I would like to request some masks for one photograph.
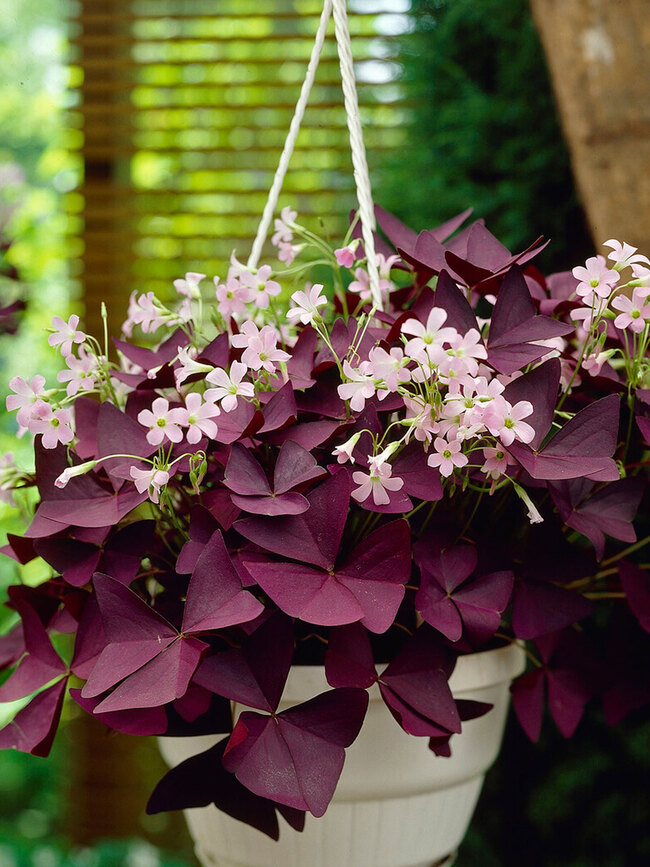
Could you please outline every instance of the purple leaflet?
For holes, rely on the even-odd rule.
[[[427,463],[427,456],[421,444],[411,441],[395,458],[393,462],[393,476],[403,479],[404,483],[402,490],[406,495],[429,502],[434,502],[442,499],[442,487],[440,474],[437,468],[429,467]]]
[[[511,374],[547,353],[548,347],[533,342],[569,334],[574,330],[573,326],[536,313],[536,308],[520,268],[514,265],[506,275],[500,288],[492,315],[488,343],[488,362],[502,374]]]
[[[619,479],[618,467],[612,457],[616,447],[619,421],[619,398],[615,395],[609,395],[587,406],[579,412],[558,431],[546,445],[539,449],[533,449],[516,441],[508,447],[508,451],[534,479],[553,480],[578,478],[584,476],[600,481],[615,481]]]
[[[510,599],[514,578],[511,571],[502,571],[489,574],[471,581],[467,580],[474,570],[477,562],[476,550],[470,546],[459,546],[441,552],[435,559],[432,555],[416,557],[421,565],[422,581],[415,598],[416,607],[428,623],[452,641],[458,641],[463,634],[474,645],[482,644],[494,635],[500,624],[502,615]]]
[[[95,595],[89,595],[83,610],[79,623],[75,640],[74,654],[71,666],[72,672],[78,677],[85,680],[89,677],[100,655],[106,646],[107,641],[97,600]]]
[[[209,510],[200,504],[192,507],[190,514],[189,539],[183,546],[176,562],[176,571],[181,574],[192,573],[201,554],[206,544],[218,527],[217,521]]]
[[[31,700],[31,702],[18,713],[15,718],[0,731],[0,749],[15,749],[42,757],[49,754],[59,722],[64,697],[67,678],[63,678],[59,681],[41,692]]]
[[[273,713],[277,709],[292,661],[294,645],[292,622],[278,611],[256,629],[244,642],[241,648],[224,651],[208,657],[201,664],[194,677],[194,682],[209,690],[239,703]],[[269,654],[269,648],[273,648],[273,654]]]
[[[470,329],[474,329],[480,333],[480,329],[475,314],[465,296],[458,286],[455,280],[449,275],[448,271],[443,270],[438,277],[435,293],[435,306],[444,309],[448,315],[444,325],[454,328],[464,336]],[[418,316],[422,317],[423,312],[418,311]],[[424,317],[425,322],[428,311]]]
[[[275,840],[279,840],[279,826],[275,809],[282,814],[292,827],[301,832],[304,826],[304,811],[298,811],[274,803],[253,793],[239,782],[235,776],[224,769],[222,759],[228,739],[224,739],[209,750],[189,758],[170,770],[158,783],[148,802],[147,813],[152,814],[164,811],[206,806],[211,803],[227,814],[256,828]]]
[[[347,473],[338,473],[314,488],[306,497],[309,503],[309,510],[301,515],[278,518],[248,518],[237,521],[234,527],[241,535],[270,552],[295,559],[298,553],[301,561],[319,566],[327,570],[333,569],[347,517],[350,489]]]
[[[25,651],[25,646],[22,622],[19,622],[5,635],[0,636],[0,672],[11,666],[22,656]]]
[[[316,817],[322,816],[330,803],[344,763],[344,749],[354,741],[365,717],[368,701],[366,690],[343,688],[329,691],[272,717],[266,717],[253,712],[245,712],[240,715],[223,756],[224,767],[235,774],[240,782],[256,794],[299,810],[308,810]]]
[[[591,614],[594,608],[594,603],[574,591],[546,582],[526,580],[516,582],[513,598],[512,623],[515,634],[518,638],[527,640],[543,636],[561,629]]]
[[[166,647],[152,659],[120,683],[95,709],[96,714],[160,706],[183,696],[204,652],[209,645],[193,637],[181,636]]]
[[[158,448],[149,443],[146,437],[147,431],[143,425],[132,419],[111,403],[105,402],[100,405],[98,416],[96,433],[97,445],[97,457],[101,458],[116,454],[122,455],[127,454],[135,455],[145,458],[150,456]],[[102,462],[103,468],[107,471],[116,490],[120,488],[123,483],[123,479],[112,475],[112,469],[123,463],[124,458],[115,458]]]
[[[272,393],[271,397],[264,406],[262,411],[264,422],[258,429],[260,434],[278,430],[296,422],[298,412],[292,383],[288,382],[277,391]]]
[[[367,630],[359,622],[349,625],[334,627],[330,630],[328,645],[325,657],[325,670],[328,683],[333,687],[351,687],[366,688],[373,684],[377,679],[372,649]]]
[[[457,708],[448,685],[448,680],[453,668],[454,654],[440,641],[430,627],[423,625],[408,640],[378,679],[382,696],[392,715],[407,733],[420,736],[441,737],[461,731],[461,723]]]
[[[272,490],[264,471],[249,449],[238,443],[233,444],[225,471],[224,484],[232,491],[231,498],[235,505],[245,511],[257,514],[270,516],[285,515],[298,515],[308,510],[310,504],[305,497],[291,490],[323,476],[327,472],[317,465],[313,456],[299,445],[289,440],[281,447],[275,464]]]
[[[31,606],[22,601],[15,604],[15,608],[21,616],[24,632],[25,649],[27,654],[20,662],[17,668],[10,677],[0,688],[0,702],[9,702],[28,696],[58,677],[66,674],[67,668],[53,647],[41,620]]]
[[[189,584],[183,617],[182,632],[191,634],[220,629],[252,620],[264,610],[264,606],[250,593],[242,587],[241,581],[228,553],[220,530],[216,530],[205,545],[203,551],[198,559]]]
[[[602,559],[605,545],[605,534],[625,542],[636,542],[636,535],[632,522],[635,516],[645,488],[645,481],[640,478],[628,477],[611,483],[592,493],[594,484],[588,480],[570,480],[547,485],[562,519],[566,525],[586,536],[594,544],[597,560]]]
[[[110,576],[97,573],[93,580],[96,595],[108,644],[101,653],[82,691],[83,698],[93,697],[105,691],[143,666],[176,640],[178,632],[172,625],[132,591]]]
[[[164,734],[167,729],[167,715],[162,707],[143,708],[124,710],[106,713],[95,713],[95,709],[100,703],[100,698],[83,699],[80,689],[70,689],[69,692],[74,701],[91,715],[95,715],[98,720],[113,730],[128,734],[139,736],[152,736]]]
[[[650,579],[647,572],[632,563],[622,560],[619,564],[619,576],[630,609],[644,630],[650,633]]]
[[[346,563],[339,567],[331,567],[326,571],[295,563],[246,561],[246,567],[255,580],[285,613],[311,623],[329,626],[343,625],[359,621],[372,632],[381,633],[390,628],[404,595],[404,586],[410,574],[410,535],[407,522],[398,520],[379,528],[363,540]],[[326,532],[324,523],[322,533]]]

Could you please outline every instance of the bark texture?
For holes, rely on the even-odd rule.
[[[596,246],[612,237],[632,243],[646,253],[650,252],[650,0],[530,0],[532,12],[545,50],[564,132],[569,146],[575,178],[587,215],[588,224]]]

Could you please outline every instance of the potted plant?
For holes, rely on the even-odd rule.
[[[205,289],[206,275],[190,273],[175,282],[179,304],[165,305],[151,294],[132,295],[121,339],[99,341],[80,330],[78,318],[54,318],[49,342],[66,360],[54,389],[40,375],[12,380],[7,406],[35,439],[35,473],[3,467],[3,488],[37,486],[39,502],[23,536],[10,535],[4,552],[22,564],[41,556],[53,569],[45,584],[8,588],[16,625],[0,642],[0,664],[11,673],[0,688],[0,702],[31,698],[0,733],[0,747],[48,754],[66,695],[111,728],[136,735],[163,735],[163,753],[175,764],[148,803],[151,811],[216,805],[226,816],[213,845],[205,841],[218,811],[188,809],[204,863],[267,864],[283,843],[282,863],[305,864],[305,850],[325,864],[421,864],[444,858],[457,847],[501,735],[511,679],[514,708],[529,737],[537,739],[546,702],[563,735],[573,734],[588,700],[600,698],[612,723],[649,698],[641,653],[647,653],[650,598],[635,522],[646,488],[650,409],[647,350],[650,333],[650,261],[627,245],[609,241],[606,253],[569,272],[545,278],[533,264],[542,243],[512,256],[483,225],[464,214],[419,235],[378,207],[377,304],[357,220],[336,250],[284,209],[273,239],[285,269],[248,268],[233,256],[227,278]],[[241,824],[244,854],[227,847]],[[304,284],[316,266],[323,282]]]

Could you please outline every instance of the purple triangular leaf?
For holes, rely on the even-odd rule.
[[[326,470],[319,466],[312,454],[300,445],[288,439],[280,449],[274,468],[274,492],[276,496],[287,492],[298,486],[315,480],[327,475]]]
[[[367,688],[377,680],[372,649],[367,631],[362,625],[357,623],[344,626],[334,627],[330,630],[328,645],[325,657],[325,670],[328,683],[333,687],[350,687]]]
[[[218,629],[252,620],[264,610],[264,606],[253,595],[243,588],[238,574],[233,565],[225,545],[221,531],[217,529],[206,544],[195,566],[188,588],[183,617],[182,632],[192,634]]]
[[[90,714],[95,715],[98,720],[113,730],[137,736],[154,736],[164,734],[167,728],[167,715],[162,707],[143,708],[135,710],[125,710],[106,713],[94,714],[95,709],[100,702],[99,698],[86,699],[82,697],[80,689],[70,689],[69,693],[75,702]]]
[[[523,400],[529,401],[533,407],[533,412],[525,421],[533,427],[535,435],[530,444],[531,448],[538,449],[551,427],[557,400],[561,371],[560,359],[553,358],[544,362],[527,373],[508,384],[504,390],[503,397],[513,405]]]
[[[514,682],[510,688],[514,710],[524,731],[533,742],[537,742],[540,735],[543,717],[545,693],[545,678],[542,669],[536,669],[525,674]]]
[[[49,754],[59,722],[64,697],[67,678],[62,678],[60,681],[41,692],[8,723],[0,732],[0,749],[14,749],[42,757]]]
[[[244,496],[270,494],[271,488],[262,467],[250,451],[239,443],[233,443],[225,470],[224,477],[224,484],[233,492]]]
[[[66,673],[67,668],[53,647],[41,620],[30,605],[20,601],[15,607],[22,619],[26,654],[17,668],[7,681],[0,688],[0,702],[9,702],[28,696],[56,678]]]
[[[647,572],[633,564],[623,560],[619,564],[619,575],[628,605],[642,627],[646,632],[650,632],[650,578]]]
[[[526,640],[536,638],[561,629],[591,614],[595,605],[589,600],[575,592],[549,583],[533,581],[519,581],[514,589],[512,619],[514,632],[518,638]]]

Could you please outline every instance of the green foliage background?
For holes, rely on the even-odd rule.
[[[573,266],[591,252],[554,109],[541,51],[525,0],[412,0],[412,29],[400,38],[404,95],[415,104],[408,146],[374,169],[375,198],[415,228],[433,226],[469,205],[512,250],[520,249],[542,234],[554,240],[541,265],[549,270]],[[503,753],[488,779],[470,835],[461,850],[457,867],[632,867],[650,862],[650,819],[647,796],[650,748],[648,719],[638,715],[616,730],[606,729],[595,710],[580,728],[576,740],[565,742],[548,723],[540,746],[531,745],[511,720]],[[43,334],[53,311],[62,313],[74,306],[66,268],[65,219],[60,196],[76,185],[78,168],[66,152],[62,113],[67,99],[63,66],[65,0],[3,0],[0,22],[0,161],[20,164],[26,182],[0,195],[0,207],[18,204],[6,229],[14,241],[7,257],[19,270],[30,306],[18,336],[0,340],[0,381],[38,371],[53,377],[56,363]],[[48,762],[19,754],[0,756],[0,864],[4,867],[85,867],[179,865],[188,861],[161,854],[141,843],[118,842],[72,852],[64,832],[66,759],[65,741],[61,738]],[[12,419],[3,416],[0,426],[0,448],[28,460],[29,444],[15,442]],[[19,514],[0,505],[0,518],[6,528],[18,530]],[[0,588],[17,577],[9,561],[0,566]],[[39,581],[38,567],[30,567],[22,579]]]

